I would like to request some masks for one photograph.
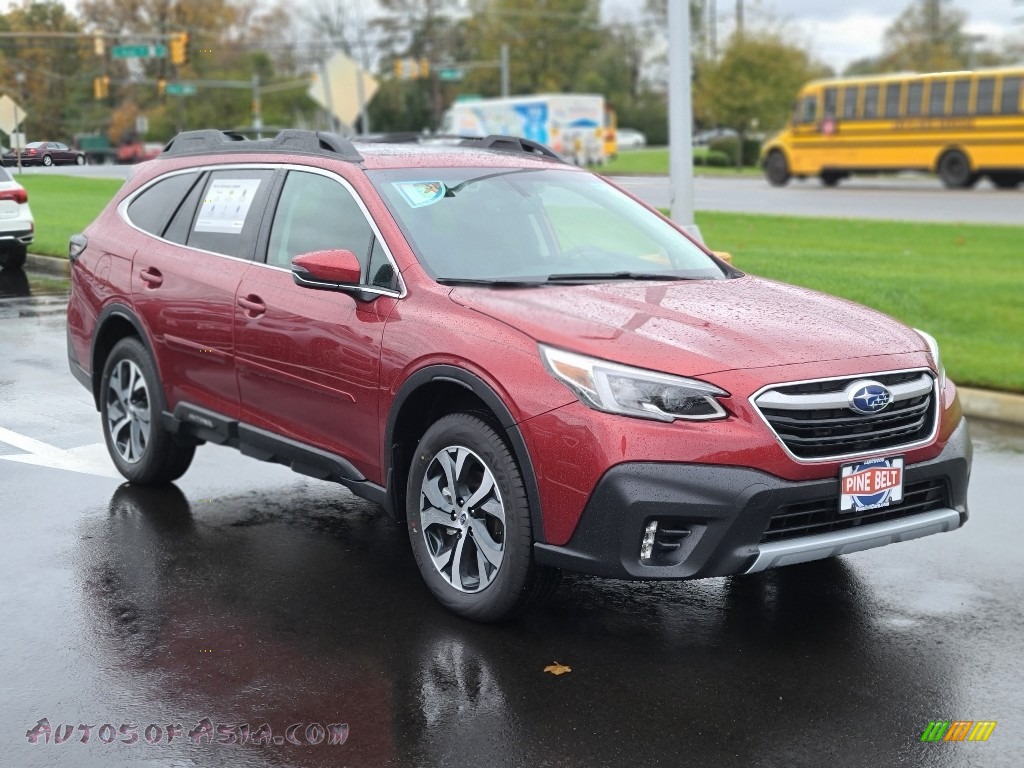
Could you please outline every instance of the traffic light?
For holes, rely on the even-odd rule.
[[[421,58],[419,61],[419,70],[418,74],[420,78],[425,78],[429,77],[430,69],[429,62],[427,58]]]
[[[158,94],[160,97],[164,97],[167,85],[167,80],[162,77],[157,80]]]
[[[404,70],[404,59],[395,58],[393,61],[393,71],[395,79],[404,79],[405,75]]]
[[[172,34],[169,42],[171,63],[178,66],[186,65],[189,61],[189,35],[186,31]]]
[[[109,91],[110,77],[105,75],[94,78],[94,99],[99,100],[106,99],[109,95]]]
[[[106,48],[105,40],[103,36],[99,34],[96,34],[93,39],[94,49],[94,54],[101,58],[105,56]]]

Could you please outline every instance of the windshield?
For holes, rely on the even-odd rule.
[[[724,271],[697,246],[653,213],[592,174],[564,170],[491,168],[384,169],[367,173],[392,212],[426,270],[440,282],[476,281],[525,283],[635,279],[723,279]]]

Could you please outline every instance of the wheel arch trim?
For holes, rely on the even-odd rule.
[[[136,330],[138,337],[151,358],[159,376],[160,372],[159,361],[156,356],[145,325],[129,306],[120,302],[113,302],[102,309],[97,319],[94,330],[91,335],[89,356],[93,399],[99,410],[99,393],[102,375],[102,367],[97,364],[97,340],[102,337],[104,330],[111,321],[115,319],[126,321]]]
[[[409,376],[403,383],[393,399],[386,425],[384,447],[384,466],[388,493],[397,514],[403,511],[398,509],[396,490],[393,485],[394,479],[394,452],[393,441],[399,415],[407,400],[423,387],[435,382],[445,382],[463,387],[473,393],[488,407],[498,420],[504,432],[521,471],[531,512],[531,522],[535,542],[542,543],[546,541],[538,481],[531,457],[523,435],[511,411],[504,401],[490,385],[478,376],[464,369],[453,365],[437,364],[424,367]]]

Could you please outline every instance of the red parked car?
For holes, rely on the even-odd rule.
[[[509,137],[465,140],[456,145],[353,144],[333,134],[290,131],[256,142],[211,130],[179,134],[155,161],[143,164],[91,226],[71,242],[72,286],[68,315],[70,369],[93,394],[113,461],[125,477],[138,484],[168,483],[186,471],[199,444],[213,442],[347,487],[406,523],[419,569],[434,595],[454,612],[480,621],[505,618],[552,591],[561,568],[629,579],[684,579],[748,573],[957,529],[966,522],[970,445],[954,385],[945,376],[934,339],[872,310],[836,298],[746,275],[707,252],[670,221],[600,177],[565,164],[542,146]]]

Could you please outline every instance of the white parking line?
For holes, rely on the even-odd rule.
[[[0,455],[0,460],[15,462],[111,478],[120,479],[121,475],[114,469],[107,454],[105,444],[97,443],[65,450],[19,433],[0,427],[0,441],[26,453],[7,455]]]

